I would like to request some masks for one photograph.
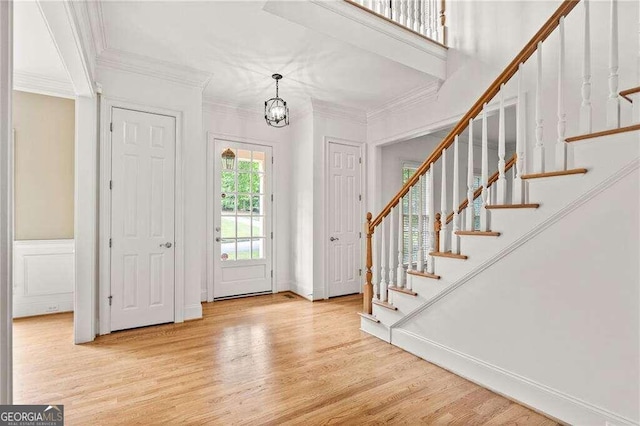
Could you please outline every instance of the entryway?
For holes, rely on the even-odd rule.
[[[273,237],[272,228],[272,147],[263,145],[215,139],[213,158],[209,167],[213,172],[213,214],[208,217],[213,223],[213,250],[209,251],[213,256],[213,298],[215,299],[269,292],[273,290],[272,246]]]

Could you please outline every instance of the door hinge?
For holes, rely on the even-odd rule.
[[[359,269],[359,276],[362,276],[362,269]]]
[[[109,182],[109,188],[111,191],[113,187],[113,183],[111,179]]]
[[[113,124],[111,121],[110,126],[110,132],[113,132]]]
[[[360,201],[362,201],[362,196],[363,195],[359,194],[358,199]]]
[[[272,155],[271,160],[271,164],[274,164],[274,158]]]
[[[112,300],[113,296],[111,294],[109,297],[108,295],[109,305],[110,307],[112,304]]]
[[[274,201],[274,197],[272,193],[271,195],[271,201],[273,202]]]
[[[359,164],[362,164],[362,157],[359,157]]]
[[[359,237],[361,240],[362,236],[362,232],[359,232]]]
[[[273,278],[273,270],[271,270],[271,278]]]
[[[109,246],[111,249],[112,245],[112,238],[109,238]]]
[[[270,235],[271,239],[273,239],[273,232],[271,232]]]

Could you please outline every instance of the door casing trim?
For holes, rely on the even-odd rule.
[[[175,149],[175,179],[174,184],[175,234],[174,239],[175,243],[174,294],[174,323],[183,322],[185,309],[184,302],[184,185],[182,161],[183,156],[182,131],[182,112],[178,111],[138,104],[123,99],[103,97],[100,106],[100,118],[99,201],[99,248],[98,252],[99,264],[98,319],[98,334],[102,335],[111,333],[111,314],[108,301],[111,283],[111,252],[109,248],[109,243],[111,223],[111,199],[109,185],[111,178],[111,137],[110,126],[113,108],[118,108],[171,117],[175,119],[176,144]]]
[[[275,183],[277,182],[277,160],[276,151],[277,143],[220,133],[207,132],[207,163],[206,167],[207,171],[206,227],[207,233],[206,239],[207,243],[206,252],[206,267],[207,271],[206,276],[207,302],[214,302],[214,277],[215,273],[214,252],[214,224],[213,220],[214,214],[214,200],[210,195],[214,193],[215,187],[214,181],[215,145],[215,140],[225,140],[238,143],[266,146],[271,148],[271,154],[273,159],[273,163],[271,169],[271,192],[274,196],[274,200],[277,200],[277,192]],[[278,239],[277,218],[277,203],[274,201],[271,206],[271,229],[274,236],[271,240],[271,270],[273,270],[273,275],[271,283],[272,286],[271,293],[277,293],[277,282],[278,272],[276,267],[277,263],[277,252],[276,248]]]

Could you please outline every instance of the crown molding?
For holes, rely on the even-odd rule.
[[[73,85],[68,81],[55,79],[47,76],[26,72],[15,70],[13,76],[13,89],[15,90],[52,96],[74,99],[77,97],[76,96]]]
[[[367,117],[366,112],[362,110],[324,101],[313,98],[311,100],[311,108],[314,116],[319,116],[327,118],[344,120],[366,125],[367,123]]]
[[[238,116],[242,118],[253,119],[262,119],[264,115],[264,111],[259,108],[251,108],[244,105],[240,105],[227,100],[208,96],[203,98],[203,112],[218,113]]]
[[[133,53],[108,48],[98,55],[96,62],[98,67],[119,70],[157,78],[192,87],[196,87],[204,90],[212,77],[211,73],[193,68]]]
[[[386,116],[402,113],[414,108],[416,105],[426,101],[435,99],[442,84],[442,81],[437,80],[419,89],[413,89],[390,100],[384,103],[378,107],[372,110],[367,113],[367,120],[373,121]]]

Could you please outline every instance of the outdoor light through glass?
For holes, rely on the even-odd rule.
[[[224,151],[223,151],[221,155],[222,159],[222,165],[224,170],[232,170],[234,169],[235,161],[235,154],[232,149],[228,148]]]
[[[276,96],[266,101],[265,102],[265,119],[268,125],[275,127],[283,127],[289,125],[289,110],[285,101],[279,97],[279,88],[278,83],[281,78],[282,80],[282,75],[273,73],[272,78],[276,80]]]

